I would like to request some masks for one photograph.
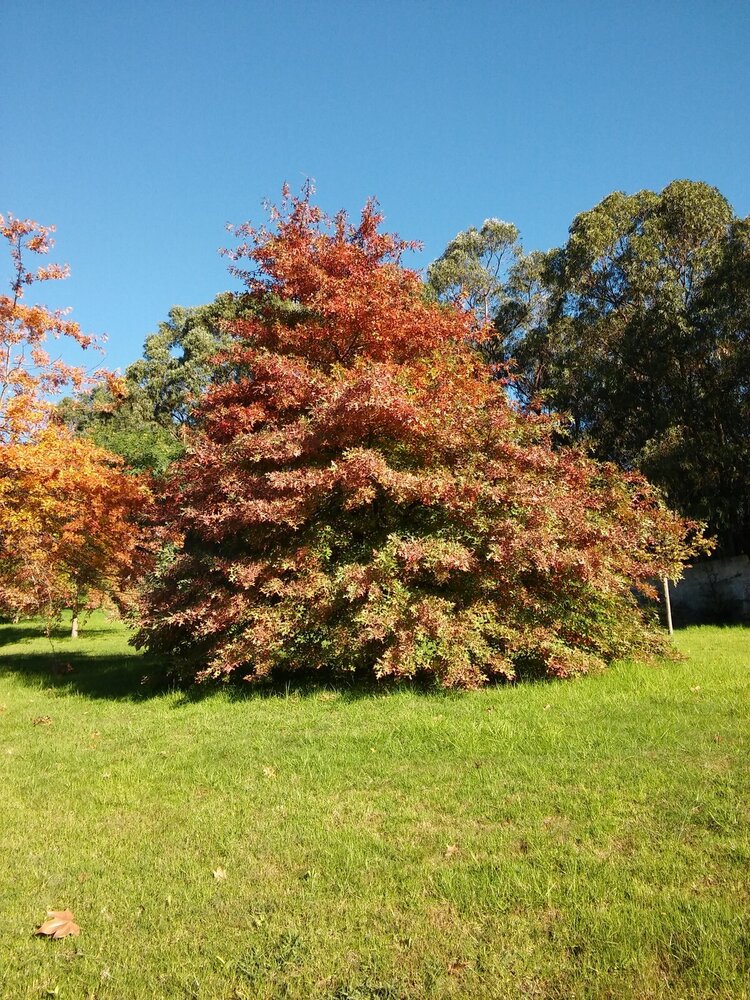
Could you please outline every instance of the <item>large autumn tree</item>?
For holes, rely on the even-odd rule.
[[[25,301],[27,290],[37,282],[66,277],[67,270],[57,265],[30,267],[26,260],[50,252],[52,229],[28,220],[0,216],[0,233],[9,244],[12,269],[10,295],[0,293],[0,613],[18,616],[42,613],[53,619],[63,607],[72,609],[74,634],[80,608],[105,596],[123,604],[137,577],[149,565],[149,548],[139,522],[150,498],[147,482],[125,473],[122,460],[88,442],[80,441],[55,421],[54,402],[56,394],[69,387],[78,390],[106,384],[109,393],[118,393],[117,381],[101,370],[91,375],[49,352],[50,341],[66,340],[86,349],[96,343],[63,314]]]
[[[200,409],[198,437],[169,477],[164,505],[169,528],[182,539],[145,596],[137,644],[167,653],[201,678],[236,675],[254,680],[276,671],[323,668],[372,671],[379,677],[433,676],[446,686],[476,686],[493,677],[513,677],[523,667],[566,676],[655,641],[633,594],[661,574],[679,575],[688,526],[665,508],[658,493],[641,478],[589,460],[574,450],[552,451],[547,422],[517,413],[468,342],[476,335],[465,311],[426,300],[419,276],[399,263],[407,244],[379,230],[381,216],[371,202],[355,226],[342,214],[328,221],[305,193],[302,198],[286,197],[270,228],[240,227],[233,269],[259,304],[258,315],[234,323],[234,345],[224,360],[224,381],[209,389]]]

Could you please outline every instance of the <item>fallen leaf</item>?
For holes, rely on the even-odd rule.
[[[52,937],[54,939],[61,939],[69,935],[78,936],[80,933],[80,928],[74,921],[72,912],[68,910],[58,911],[47,910],[47,920],[36,929],[35,934]]]
[[[40,716],[33,719],[33,725],[52,725],[53,721],[51,717],[44,715],[46,716]]]
[[[450,844],[446,846],[445,853],[446,858],[456,855],[459,851],[459,846],[454,844]]]
[[[226,871],[220,867],[212,871],[212,875],[217,881],[221,881],[225,880],[227,876]]]
[[[458,974],[468,968],[468,963],[462,960],[456,960],[449,963],[447,971],[450,975],[454,975]]]

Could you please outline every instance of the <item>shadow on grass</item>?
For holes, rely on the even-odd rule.
[[[32,626],[3,624],[0,634],[0,654],[4,646],[16,644],[25,640],[49,640],[53,642],[70,639],[70,630],[63,628],[54,628],[47,634]],[[85,628],[84,639],[97,638],[107,635],[111,635],[111,631],[106,629],[97,629]]]
[[[368,674],[344,675],[332,672],[291,673],[255,682],[241,681],[197,683],[179,675],[163,660],[149,654],[123,656],[50,649],[49,652],[17,653],[0,656],[0,677],[13,676],[27,686],[92,699],[141,702],[166,695],[177,696],[170,706],[178,709],[219,695],[233,702],[267,699],[310,698],[331,695],[348,702],[402,693],[459,700],[468,693],[462,690],[441,688],[433,679],[379,680]],[[519,681],[525,685],[561,683],[543,676],[526,675]],[[508,681],[499,680],[488,683],[487,688],[508,686]]]
[[[275,674],[272,679],[250,682],[240,680],[198,683],[180,674],[174,663],[151,654],[124,654],[79,650],[54,643],[69,639],[69,630],[62,628],[54,629],[47,635],[31,624],[6,625],[0,631],[0,677],[13,676],[29,687],[49,689],[60,694],[71,694],[93,699],[144,701],[167,694],[178,695],[171,707],[183,707],[219,695],[232,701],[319,696],[331,693],[347,702],[404,692],[448,699],[463,697],[464,691],[442,688],[430,677],[407,680],[378,680],[368,673],[343,674],[331,671],[316,671]],[[527,685],[558,683],[529,663],[521,666],[519,681]],[[49,639],[49,649],[10,651],[2,648],[34,639]],[[84,640],[112,636],[112,629],[85,628]],[[499,679],[487,687],[506,686],[509,682]]]
[[[183,707],[220,695],[232,701],[310,697],[333,694],[347,702],[405,691],[449,698],[461,697],[461,693],[440,688],[433,683],[380,681],[368,676],[325,674],[292,674],[258,682],[208,682],[199,684],[176,675],[163,661],[151,656],[123,656],[54,650],[47,652],[7,653],[0,660],[0,678],[13,676],[27,686],[94,699],[145,701],[168,694],[179,695],[172,707]]]
[[[29,687],[47,688],[59,693],[77,694],[94,699],[133,700],[144,700],[173,690],[175,686],[167,671],[159,664],[149,665],[147,658],[51,651],[47,653],[7,653],[0,661],[0,677],[13,676]]]

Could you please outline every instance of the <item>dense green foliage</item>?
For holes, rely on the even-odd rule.
[[[738,1000],[747,996],[750,830],[747,630],[702,628],[676,636],[686,662],[627,664],[573,683],[496,687],[461,695],[341,688],[224,691],[202,698],[160,687],[155,665],[132,651],[126,631],[95,616],[78,642],[53,635],[53,649],[40,628],[0,629],[0,827],[4,876],[0,894],[0,996],[12,1000],[57,996],[64,1000],[272,1000],[518,1000],[657,998],[664,1000]],[[49,942],[31,936],[48,907],[71,907],[83,931],[77,940]]]
[[[192,419],[191,410],[216,372],[215,357],[230,342],[224,324],[242,313],[242,300],[226,292],[207,305],[190,308],[176,307],[170,310],[168,321],[160,323],[157,332],[146,337],[143,357],[129,366],[118,393],[102,387],[78,397],[64,400],[57,408],[61,420],[77,433],[120,456],[134,469],[148,469],[161,473],[174,460],[184,453]]]
[[[527,407],[565,413],[571,439],[586,444],[597,457],[614,461],[626,469],[638,468],[664,489],[671,504],[688,516],[707,522],[726,553],[750,549],[750,222],[736,219],[728,203],[716,189],[702,183],[674,181],[659,194],[644,190],[630,196],[616,192],[574,220],[563,248],[518,259],[496,296],[495,323],[497,333],[489,351],[493,360],[512,362],[515,392]],[[467,266],[467,280],[478,281]]]

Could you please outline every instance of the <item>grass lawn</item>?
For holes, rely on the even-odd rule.
[[[581,681],[505,686],[468,694],[312,689],[271,693],[165,691],[142,677],[153,669],[128,647],[125,629],[95,616],[76,641],[60,636],[52,645],[30,624],[0,630],[0,997],[9,998],[322,998],[333,1000],[405,1000],[409,998],[741,998],[750,996],[750,777],[750,630],[711,628],[686,630],[675,637],[685,662],[621,665]],[[82,936],[56,942],[31,936],[49,908],[73,910]]]

